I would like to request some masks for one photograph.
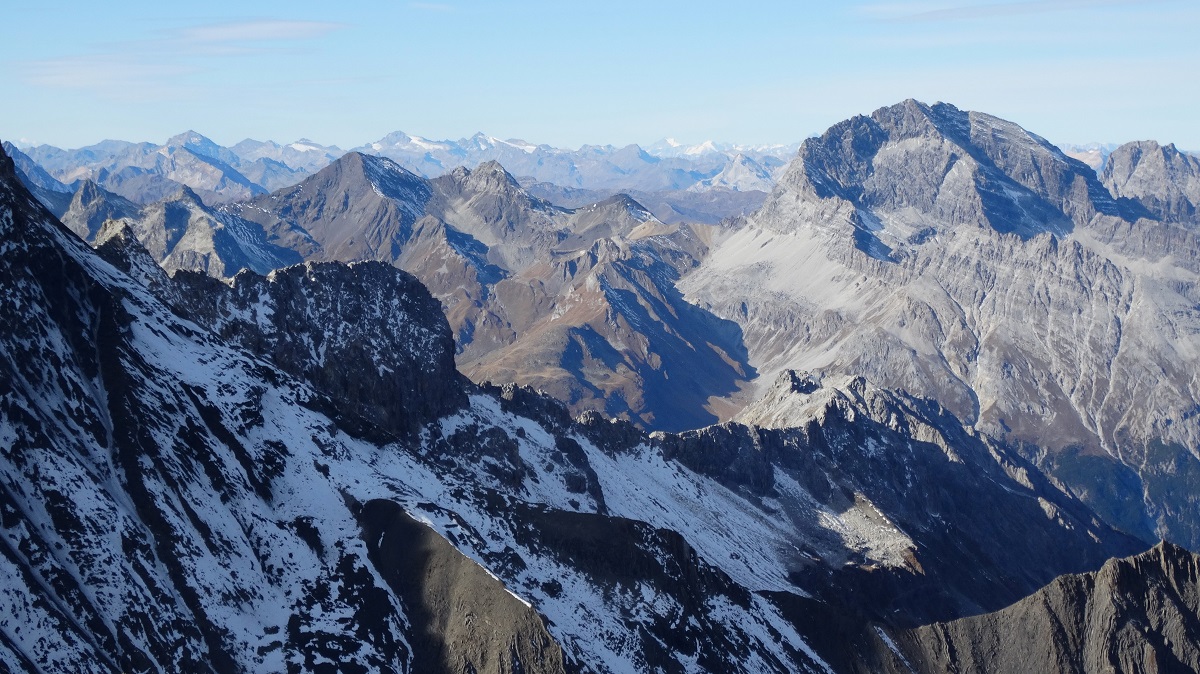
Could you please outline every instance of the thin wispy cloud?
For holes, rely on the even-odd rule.
[[[151,98],[177,95],[187,90],[179,83],[182,78],[218,68],[216,58],[289,51],[322,38],[346,26],[340,23],[262,19],[256,20],[197,25],[164,30],[155,38],[97,45],[95,52],[47,59],[22,61],[16,65],[26,82],[39,87],[97,92],[112,98]]]
[[[1126,6],[1143,6],[1156,3],[1152,0],[1023,0],[1015,2],[994,2],[946,5],[907,3],[878,3],[860,7],[860,13],[870,18],[881,20],[903,22],[930,22],[1008,17],[1058,12]]]
[[[452,5],[441,3],[415,2],[410,2],[407,6],[411,9],[436,12],[450,12],[455,11],[455,7]]]
[[[343,24],[328,22],[269,20],[256,20],[189,27],[173,32],[184,41],[195,43],[235,43],[308,40],[323,37],[343,27]]]
[[[182,78],[195,73],[199,69],[179,62],[153,62],[118,54],[102,54],[98,55],[77,56],[31,61],[25,64],[24,76],[28,83],[45,88],[90,91],[115,100],[140,100],[150,98],[173,97],[182,91],[177,82]]]

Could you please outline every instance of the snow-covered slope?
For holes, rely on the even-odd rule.
[[[839,640],[789,613],[798,602],[814,602],[846,616],[870,615],[897,624],[926,614],[952,618],[974,607],[992,608],[1060,572],[1099,565],[1102,558],[1137,544],[1098,524],[1080,502],[1024,469],[1019,459],[916,407],[836,395],[802,430],[760,432],[737,425],[684,436],[647,437],[626,424],[591,417],[573,422],[560,405],[521,388],[470,388],[453,369],[453,344],[435,299],[411,277],[386,265],[308,265],[258,278],[244,274],[218,293],[203,276],[166,277],[132,235],[116,235],[93,253],[17,184],[10,161],[0,163],[0,438],[0,599],[10,620],[0,623],[0,661],[10,671],[361,671],[438,672],[830,671],[827,654],[855,658]],[[996,512],[1024,513],[982,529],[977,523]]]

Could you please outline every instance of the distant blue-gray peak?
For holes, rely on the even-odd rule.
[[[499,139],[481,134],[457,141],[433,141],[397,132],[354,149],[367,154],[386,156],[415,173],[432,179],[459,167],[473,168],[490,161],[499,161],[512,174],[529,183],[541,183],[597,191],[623,191],[730,192],[753,199],[769,189],[775,175],[794,153],[797,146],[741,146],[707,143],[692,147],[662,145],[660,151],[648,152],[638,147],[586,146],[576,151]],[[29,159],[12,147],[10,152],[34,179],[50,191],[68,191],[66,186],[88,179],[139,204],[161,199],[181,183],[192,188],[210,204],[224,203],[289,186],[320,170],[346,152],[335,146],[326,146],[304,139],[288,144],[248,139],[226,148],[199,133],[190,130],[168,139],[163,145],[110,141],[70,151],[44,145],[28,149]],[[702,205],[704,200],[680,195],[674,199]],[[726,214],[719,208],[707,217],[718,219]]]

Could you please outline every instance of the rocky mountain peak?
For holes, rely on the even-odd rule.
[[[79,186],[61,217],[62,222],[85,241],[92,241],[108,221],[112,220],[136,217],[140,208],[128,200],[107,191],[94,181],[84,180]]]
[[[0,147],[0,181],[15,181],[17,177],[16,174],[16,168],[14,160],[8,153],[8,144],[6,143]]]
[[[944,137],[948,128],[954,128],[961,112],[954,106],[940,103],[931,106],[911,98],[897,104],[876,110],[869,117],[887,131],[891,139],[903,139],[930,136]]]
[[[178,289],[165,269],[161,267],[137,237],[137,233],[127,220],[110,220],[106,221],[96,234],[92,243],[94,248],[99,256],[140,283],[170,306],[178,304],[179,298]]]
[[[205,136],[193,130],[188,130],[167,140],[163,147],[168,153],[172,150],[180,150],[212,160],[219,162],[227,169],[232,172],[237,172],[232,168],[241,163],[241,158],[232,150],[222,146]]]
[[[610,212],[617,216],[627,216],[642,221],[650,220],[655,218],[646,207],[632,197],[624,193],[619,193],[597,203],[593,207],[598,210]]]
[[[204,203],[200,196],[191,188],[186,185],[180,185],[178,190],[165,201],[170,202],[175,202],[190,206],[199,207],[204,207]]]
[[[980,432],[1046,453],[1045,464],[1112,523],[1138,536],[1152,536],[1156,527],[1189,544],[1199,540],[1191,517],[1151,502],[1197,470],[1194,362],[1197,330],[1196,233],[1166,219],[1156,223],[1136,216],[1159,207],[1115,199],[1093,170],[1016,125],[985,114],[909,101],[837,124],[820,137],[809,139],[763,208],[720,237],[698,269],[680,283],[687,298],[739,324],[760,377],[760,392],[781,369],[813,370],[830,383],[841,377],[864,375],[872,386],[933,400]],[[831,384],[810,396],[783,395],[745,409],[755,423],[781,425],[812,410]],[[1107,471],[1122,474],[1147,498],[1145,512],[1112,489],[1090,482]],[[1173,183],[1179,202],[1159,190],[1161,218],[1183,211],[1189,163],[1181,159]],[[1165,152],[1130,149],[1128,164],[1160,161],[1156,174],[1166,178]],[[1117,175],[1120,155],[1107,175]]]
[[[521,190],[519,183],[498,161],[492,160],[481,164],[473,170],[468,171],[464,187],[472,191],[487,193],[512,193]]]
[[[1197,211],[1200,206],[1200,158],[1180,152],[1172,143],[1164,146],[1154,141],[1137,141],[1122,145],[1111,153],[1101,175],[1101,181],[1116,197],[1135,200],[1159,220],[1194,222],[1199,218]]]
[[[325,208],[356,209],[361,207],[360,199],[369,197],[371,191],[378,197],[402,203],[412,202],[418,206],[428,199],[429,190],[425,180],[413,174],[388,158],[356,152],[348,152],[294,187],[286,191],[288,198],[300,198],[313,207]],[[312,202],[313,197],[320,201]]]
[[[1060,235],[1086,223],[1098,212],[1118,215],[1116,205],[1088,167],[1065,156],[1058,148],[1012,123],[985,114],[964,111],[943,102],[931,106],[911,100],[836,124],[820,137],[806,140],[758,219],[763,220],[818,221],[826,230],[853,233],[856,247],[880,259],[892,259],[889,251],[905,247],[909,238],[923,239],[935,232],[979,226],[1028,239],[1046,231]]]
[[[104,199],[106,194],[98,184],[91,180],[85,180],[80,183],[79,189],[75,193],[72,200],[71,208],[80,207],[87,208],[99,200]]]
[[[193,130],[187,130],[168,139],[165,144],[169,147],[173,146],[178,147],[216,145],[213,141],[201,134]]]

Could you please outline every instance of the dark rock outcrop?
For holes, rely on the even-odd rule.
[[[1066,674],[1100,674],[1114,671],[1135,674],[1181,674],[1200,671],[1200,557],[1170,543],[1162,543],[1151,550],[1130,558],[1110,560],[1097,572],[1060,577],[1031,596],[999,612],[936,624],[898,634],[895,640],[915,671],[923,673],[948,672],[1002,674],[1022,674],[1026,672],[1060,672]]]
[[[454,367],[454,341],[437,302],[413,276],[382,263],[312,263],[278,270],[265,277],[243,270],[227,285],[199,273],[179,272],[175,278],[178,310],[236,346],[266,358],[282,370],[309,383],[339,411],[348,429],[365,420],[371,426],[404,435],[465,405],[465,380]]]
[[[432,674],[470,672],[481,674],[563,674],[568,671],[562,652],[537,612],[506,589],[502,583],[429,527],[412,518],[400,505],[383,499],[364,503],[360,518],[372,560],[404,602],[415,625],[411,639],[412,671]]]

